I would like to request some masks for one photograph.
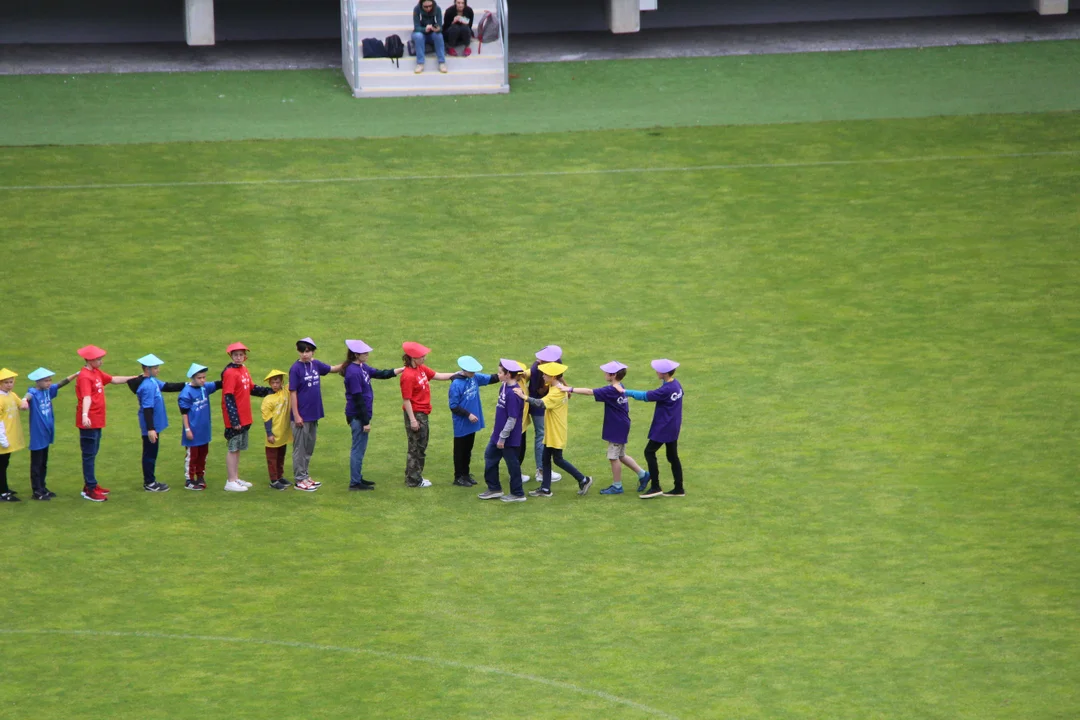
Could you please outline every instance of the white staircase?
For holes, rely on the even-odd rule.
[[[362,58],[362,39],[372,37],[382,40],[393,34],[399,35],[406,46],[412,34],[412,12],[418,0],[341,0],[342,16],[342,68],[355,97],[385,97],[431,95],[492,94],[509,92],[507,41],[508,18],[506,0],[476,0],[468,4],[474,10],[474,30],[485,10],[492,12],[500,28],[500,39],[482,46],[474,39],[471,46],[471,57],[447,57],[448,73],[439,73],[434,50],[426,52],[425,73],[414,73],[415,58],[406,54],[400,61],[400,68],[387,58]],[[454,0],[437,0],[444,13]]]

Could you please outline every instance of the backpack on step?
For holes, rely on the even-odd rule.
[[[500,32],[498,23],[494,15],[489,11],[484,11],[476,27],[474,34],[479,42],[478,53],[482,52],[482,45],[486,42],[493,42],[499,39]]]
[[[385,56],[391,59],[396,66],[400,67],[399,59],[403,57],[405,50],[402,40],[398,34],[389,35],[385,40]]]
[[[364,38],[362,41],[362,58],[374,58],[387,57],[387,50],[383,42],[375,38]]]

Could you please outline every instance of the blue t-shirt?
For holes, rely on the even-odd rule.
[[[60,388],[54,383],[46,390],[42,390],[34,386],[27,391],[31,397],[29,402],[30,424],[30,442],[29,449],[33,451],[45,449],[54,442],[55,434],[55,421],[52,401],[57,395]]]
[[[468,417],[453,414],[454,437],[463,437],[485,428],[483,413],[479,393],[479,386],[491,384],[498,381],[497,375],[490,375],[476,372],[472,378],[457,378],[451,382],[448,397],[450,408],[460,407],[478,418],[478,422],[474,423],[469,421]]]
[[[185,447],[194,447],[208,444],[212,440],[211,413],[209,405],[209,396],[218,389],[219,383],[215,382],[207,382],[200,388],[187,384],[179,394],[177,401],[179,408],[188,410],[189,423],[193,436],[193,440],[188,440],[185,432],[181,432],[181,445]]]
[[[161,389],[166,383],[159,379],[151,377],[145,377],[139,386],[136,392],[139,403],[139,410],[138,414],[141,434],[145,436],[148,432],[143,410],[152,407],[154,428],[159,434],[168,427],[168,419]]]

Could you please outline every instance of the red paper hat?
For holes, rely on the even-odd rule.
[[[236,351],[240,350],[244,351],[248,351],[248,348],[240,342],[237,342],[232,344],[227,347],[227,353],[230,354]]]
[[[404,342],[402,346],[404,353],[411,358],[416,359],[427,355],[430,353],[430,349],[417,342]]]
[[[77,354],[85,360],[94,360],[103,357],[107,354],[105,350],[93,345],[89,345],[78,349]]]

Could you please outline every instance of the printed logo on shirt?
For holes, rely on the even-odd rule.
[[[678,400],[682,398],[683,396],[683,391],[679,390],[681,391],[673,392],[670,398],[673,402]]]
[[[320,384],[320,377],[317,371],[310,366],[306,366],[304,372],[303,381],[306,388],[318,387]]]
[[[46,396],[38,401],[38,407],[40,414],[47,418],[47,417],[51,415],[52,409],[52,403],[50,399]]]

